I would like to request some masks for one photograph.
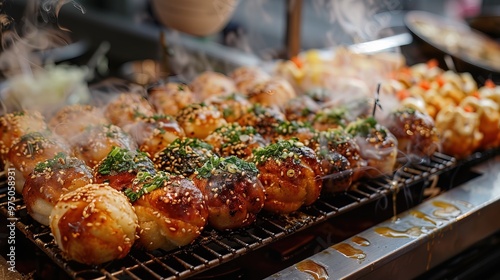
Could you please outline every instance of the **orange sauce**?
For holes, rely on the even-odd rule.
[[[438,221],[431,219],[431,217],[420,211],[416,210],[412,210],[408,213],[413,216],[419,219],[421,219],[431,223],[434,225],[437,225],[438,223]]]
[[[378,227],[380,228],[375,228],[375,232],[385,237],[392,238],[415,238],[420,236],[424,234],[424,232],[421,227],[412,227],[406,230],[402,231],[397,230],[387,227]]]
[[[332,246],[333,250],[334,249],[346,257],[354,259],[363,260],[366,256],[366,255],[362,250],[355,248],[352,246],[346,243],[340,243]]]
[[[438,209],[433,212],[433,215],[436,217],[448,219],[453,218],[455,218],[461,214],[461,210],[456,206],[450,203],[445,202],[441,201],[433,201],[433,205],[437,207]]]
[[[311,260],[304,260],[296,264],[296,268],[300,271],[310,274],[315,280],[325,280],[329,278],[329,277],[328,273],[325,267]]]
[[[356,244],[360,246],[364,246],[365,247],[371,245],[371,243],[366,239],[362,237],[358,236],[353,236],[351,240]]]

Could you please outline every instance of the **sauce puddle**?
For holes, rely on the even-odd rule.
[[[370,246],[371,244],[368,240],[362,237],[358,236],[353,236],[351,240],[356,244],[360,246],[367,247],[365,246]]]
[[[325,267],[311,260],[304,260],[296,264],[296,268],[300,271],[310,274],[316,280],[327,280],[329,277],[328,273]]]
[[[362,260],[362,259],[366,258],[366,254],[361,250],[354,247],[346,243],[339,243],[332,246],[331,247],[346,257],[354,259]]]

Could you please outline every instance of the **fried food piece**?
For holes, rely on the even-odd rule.
[[[182,109],[195,102],[195,97],[193,93],[187,85],[178,83],[168,83],[164,85],[156,86],[148,90],[148,95],[147,99],[153,106],[157,114],[166,115],[175,115]]]
[[[258,84],[249,91],[248,96],[249,101],[260,104],[263,106],[276,106],[282,108],[290,100],[296,97],[297,95],[294,89],[290,83],[286,79],[278,77],[274,77],[274,78],[263,82]]]
[[[274,135],[274,130],[278,125],[286,120],[285,116],[280,110],[275,107],[265,107],[258,104],[254,104],[237,122],[242,126],[251,126],[255,128],[257,132],[261,135],[267,140],[271,140]]]
[[[229,76],[235,83],[237,91],[246,96],[247,96],[251,89],[255,87],[256,85],[264,82],[270,79],[270,75],[265,72],[261,69],[257,67],[246,66],[242,66],[232,71]]]
[[[183,129],[187,137],[191,137],[196,138],[203,139],[207,136],[213,131],[219,127],[224,125],[227,123],[222,114],[215,106],[211,105],[205,105],[203,102],[198,104],[192,104],[179,111],[176,116],[176,120]]]
[[[123,128],[126,125],[135,122],[138,116],[144,116],[148,117],[154,115],[154,109],[150,103],[141,95],[136,93],[121,93],[114,99],[108,103],[105,109],[105,115],[111,122],[113,124]]]
[[[145,172],[152,175],[156,174],[156,170],[152,161],[144,152],[132,151],[114,146],[108,155],[100,162],[94,168],[93,172],[96,183],[104,183],[108,184],[113,188],[119,191],[123,191],[128,188],[132,188],[132,183],[139,172]]]
[[[213,154],[213,147],[209,144],[197,138],[180,138],[177,139],[160,152],[156,154],[153,160],[157,169],[170,173],[187,177],[191,175],[207,161]]]
[[[173,175],[164,172],[160,172],[153,176],[146,173],[139,174],[135,182],[134,192],[130,191],[125,192],[129,198],[134,201],[134,208],[139,220],[139,246],[147,250],[154,250],[160,248],[165,250],[169,250],[189,244],[197,238],[207,223],[208,211],[202,192],[194,185],[192,181],[181,176]]]
[[[13,144],[19,141],[22,136],[34,132],[45,132],[49,128],[40,112],[34,111],[27,112],[25,111],[21,111],[19,112],[9,113],[0,117],[0,159],[4,160]]]
[[[206,100],[207,104],[215,106],[222,114],[225,120],[229,123],[237,121],[240,118],[252,107],[252,104],[243,96],[239,94],[233,94],[228,95],[224,96],[219,96]]]
[[[241,126],[237,123],[232,123],[227,125],[220,127],[210,134],[205,140],[208,143],[213,146],[215,153],[216,153],[224,157],[232,156],[233,155],[243,159],[248,159],[252,157],[252,151],[257,148],[267,146],[267,142],[252,126]]]
[[[193,174],[192,178],[194,183],[204,194],[209,212],[208,221],[209,225],[218,230],[224,230],[238,228],[247,226],[254,222],[258,213],[260,212],[264,205],[265,197],[265,191],[257,176],[259,172],[254,163],[247,162],[234,156],[223,158],[214,155],[200,168]]]
[[[64,194],[56,204],[50,216],[50,228],[56,242],[63,253],[64,257],[68,259],[91,265],[100,264],[125,257],[129,252],[135,242],[138,225],[138,219],[130,202],[124,194],[104,184],[90,184]]]
[[[321,177],[323,173],[320,163],[313,150],[305,146],[301,142],[294,140],[285,140],[276,142],[265,147],[257,149],[254,153],[254,161],[260,173],[259,178],[265,188],[266,194],[264,209],[274,213],[290,213],[299,209],[300,207],[314,203],[320,195],[322,187],[322,181]]]
[[[80,158],[85,161],[88,166],[92,168],[105,158],[114,147],[118,147],[130,150],[132,151],[137,149],[137,145],[135,141],[119,127],[115,125],[98,125],[96,126],[88,127],[85,131],[73,139],[72,149],[76,157]]]
[[[49,226],[49,217],[55,205],[61,196],[68,192],[84,186],[93,182],[92,170],[81,160],[63,153],[58,153],[54,158],[46,160],[37,164],[31,175],[26,178],[22,194],[28,212],[33,219],[44,225]]]
[[[66,139],[69,139],[83,132],[88,126],[103,125],[110,124],[110,121],[105,118],[102,110],[98,108],[88,105],[74,104],[76,105],[69,105],[64,107],[55,114],[49,121],[49,128],[56,134]]]
[[[223,96],[228,95],[237,91],[236,87],[232,79],[223,74],[217,72],[209,71],[205,71],[196,77],[189,85],[189,87],[196,96],[196,100],[199,102],[202,102],[212,97],[217,96]]]
[[[372,178],[391,174],[394,170],[396,163],[398,151],[398,143],[396,137],[386,128],[380,124],[372,117],[356,121],[349,124],[346,130],[354,139],[360,148],[361,157],[367,162],[367,168],[363,175]]]

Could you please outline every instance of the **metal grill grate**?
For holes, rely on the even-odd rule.
[[[176,250],[167,252],[162,250],[148,252],[133,250],[127,257],[99,266],[88,266],[72,261],[65,260],[53,239],[48,228],[36,223],[27,213],[21,197],[17,194],[15,202],[17,209],[16,214],[17,222],[16,227],[30,240],[44,252],[72,278],[95,279],[179,279],[186,278],[215,267],[291,234],[322,222],[337,215],[341,214],[388,195],[398,188],[406,188],[413,184],[420,183],[453,168],[457,163],[454,158],[437,152],[426,162],[401,167],[392,177],[384,177],[360,183],[347,192],[329,197],[322,197],[312,205],[290,215],[273,215],[266,213],[260,213],[256,222],[247,228],[224,232],[207,229],[203,231],[202,235],[192,244]],[[5,178],[0,181],[5,185],[0,185],[0,212],[8,217]]]

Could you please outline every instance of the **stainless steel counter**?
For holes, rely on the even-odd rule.
[[[377,279],[412,279],[433,268],[450,258],[462,252],[477,242],[500,230],[500,220],[497,215],[500,211],[500,157],[498,156],[471,169],[481,175],[455,188],[430,199],[417,206],[335,245],[320,252],[267,278],[268,279]]]

